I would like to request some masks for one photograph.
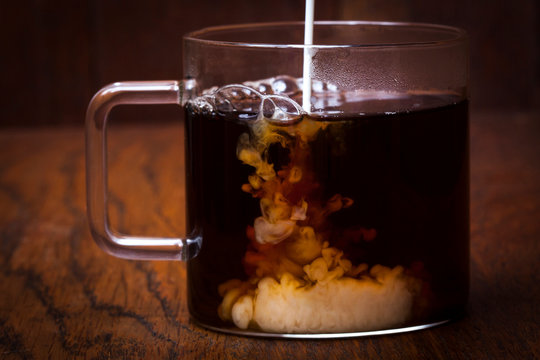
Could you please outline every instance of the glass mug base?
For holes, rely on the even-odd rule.
[[[448,319],[420,325],[400,327],[389,329],[369,331],[350,332],[338,333],[273,333],[251,330],[244,330],[236,328],[232,328],[216,327],[204,324],[192,318],[193,322],[200,327],[213,331],[230,335],[254,337],[292,339],[330,339],[347,338],[364,337],[399,334],[418,331],[446,324],[456,319]]]

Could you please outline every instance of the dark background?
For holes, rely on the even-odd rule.
[[[87,104],[94,92],[110,82],[128,80],[181,79],[181,34],[204,27],[230,23],[297,20],[304,20],[304,4],[303,0],[265,0],[253,1],[231,0],[168,0],[154,1],[132,0],[91,0],[83,1],[63,0],[2,1],[0,6],[2,90],[0,105],[0,125],[25,126],[52,124],[82,124]],[[432,22],[458,26],[467,29],[471,38],[471,97],[474,110],[527,111],[538,106],[540,102],[540,4],[535,0],[462,0],[448,1],[426,0],[317,0],[315,15],[316,20],[337,20],[341,19]],[[170,117],[177,109],[149,109],[145,107],[141,110],[122,110],[123,118],[144,119],[150,117]]]

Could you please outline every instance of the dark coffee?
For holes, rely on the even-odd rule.
[[[469,225],[468,102],[447,97],[428,95],[410,95],[406,97],[362,102],[362,111],[348,111],[347,104],[340,106],[341,113],[300,117],[290,124],[277,125],[250,112],[237,111],[223,112],[186,104],[188,226],[202,230],[203,241],[201,253],[188,263],[189,308],[193,317],[201,323],[222,328],[227,324],[256,330],[300,333],[364,331],[436,322],[454,317],[463,310],[468,291]],[[383,299],[380,307],[395,308],[395,316],[378,322],[378,315],[363,322],[364,317],[385,310],[370,307],[370,301],[378,303]],[[279,316],[262,313],[276,308],[284,319],[296,316],[294,325],[279,324]],[[342,327],[340,317],[355,319]],[[313,320],[312,313],[330,313]],[[318,308],[310,312],[311,300]],[[328,290],[328,308],[323,292]],[[274,288],[277,294],[263,295]],[[398,109],[386,114],[383,109]],[[367,308],[353,314],[362,305]],[[282,303],[270,303],[279,298]]]

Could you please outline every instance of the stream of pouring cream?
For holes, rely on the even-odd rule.
[[[309,114],[311,111],[311,87],[312,81],[311,77],[312,61],[312,52],[310,46],[304,47],[303,66],[303,95],[302,106],[305,112]],[[305,45],[313,45],[313,34],[314,12],[314,0],[306,0],[305,15],[304,44]]]

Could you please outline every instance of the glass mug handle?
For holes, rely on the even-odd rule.
[[[181,104],[186,83],[172,80],[159,81],[121,82],[111,84],[103,88],[95,94],[89,104],[86,116],[86,170],[87,192],[87,212],[92,235],[96,243],[106,252],[114,256],[127,259],[142,260],[187,260],[196,256],[200,248],[201,242],[201,237],[197,228],[185,238],[140,237],[116,234],[111,231],[108,220],[107,201],[107,174],[106,131],[108,116],[112,108],[118,105],[135,104]]]

